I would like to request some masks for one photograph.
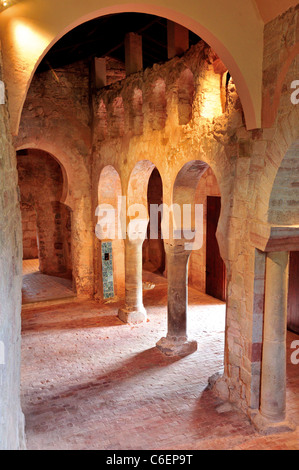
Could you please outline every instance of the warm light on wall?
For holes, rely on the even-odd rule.
[[[0,0],[0,12],[1,12],[10,7],[19,2],[21,0]]]
[[[39,55],[40,51],[44,50],[48,43],[48,38],[47,38],[31,24],[27,24],[22,21],[16,19],[11,22],[15,48],[16,53],[22,53],[23,58],[30,62],[35,55]]]
[[[223,112],[221,101],[221,93],[220,80],[219,75],[214,73],[210,73],[206,78],[203,87],[202,92],[203,98],[201,111],[200,113],[202,117],[212,120],[217,117],[221,115]]]

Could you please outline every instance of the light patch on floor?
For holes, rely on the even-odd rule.
[[[62,278],[54,276],[50,276],[39,272],[39,260],[23,260],[23,275],[22,298],[22,303],[23,305],[32,303],[41,302],[52,300],[70,298],[75,296],[72,284],[72,280]]]

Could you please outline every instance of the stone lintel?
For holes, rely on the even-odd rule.
[[[266,224],[256,223],[251,227],[250,234],[250,238],[253,245],[258,249],[264,252],[268,252],[299,251],[299,226],[271,226]]]

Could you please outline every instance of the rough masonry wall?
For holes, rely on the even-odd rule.
[[[38,257],[37,229],[37,219],[36,212],[33,206],[27,204],[21,203],[22,230],[23,234],[23,260],[37,259]]]
[[[21,448],[25,447],[23,417],[20,405],[20,357],[21,323],[22,247],[22,237],[21,218],[17,186],[16,158],[10,134],[8,110],[6,105],[0,104],[0,274],[0,343],[1,353],[4,347],[4,361],[0,359],[0,448],[4,450]],[[0,80],[3,80],[2,73],[2,63],[0,58]]]
[[[278,225],[299,225],[299,161],[298,157],[299,151],[299,140],[294,142],[287,152],[279,169],[276,177],[271,195],[269,207],[269,222]]]

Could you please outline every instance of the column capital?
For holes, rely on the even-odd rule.
[[[127,244],[138,246],[141,245],[144,243],[145,238],[136,238],[138,239],[130,238],[127,233],[127,236],[124,241],[126,245]]]
[[[165,252],[169,255],[180,256],[188,258],[192,252],[193,251],[187,250],[185,248],[185,241],[181,240],[177,240],[179,241],[166,242],[164,241]]]

